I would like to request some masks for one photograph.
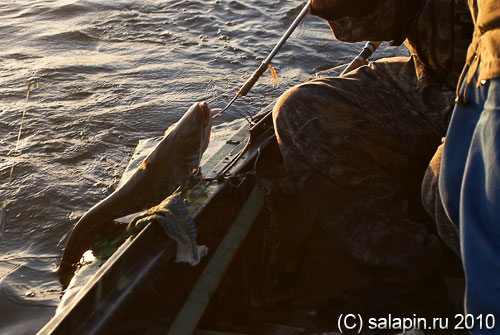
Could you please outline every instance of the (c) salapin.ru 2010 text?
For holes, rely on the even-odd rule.
[[[415,314],[411,317],[397,317],[390,314],[385,317],[370,317],[367,321],[367,328],[371,330],[396,330],[404,332],[408,330],[416,329],[423,330],[470,330],[474,329],[481,330],[494,330],[496,322],[494,314],[479,315],[465,314],[457,314],[453,317],[433,317],[429,318],[419,317]],[[360,334],[365,325],[363,318],[360,314],[341,314],[338,319],[338,327],[341,332],[348,331],[356,331]]]

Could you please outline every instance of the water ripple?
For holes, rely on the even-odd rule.
[[[8,199],[6,239],[0,240],[0,254],[21,253],[31,256],[42,254],[59,255],[75,219],[111,191],[126,165],[135,146],[140,139],[159,135],[182,115],[193,102],[227,93],[212,103],[212,107],[223,107],[234,93],[267,55],[304,4],[303,0],[266,1],[260,0],[175,0],[157,1],[135,0],[17,0],[3,1],[0,5],[0,132],[0,200]],[[335,42],[326,23],[316,18],[307,17],[273,61],[281,86],[271,89],[267,72],[245,99],[241,99],[222,117],[216,120],[220,123],[237,118],[240,110],[256,113],[275,99],[288,87],[306,80],[316,70],[345,63],[358,52],[359,45],[346,45]],[[34,287],[34,281],[19,278],[20,289],[7,285],[4,290],[10,299],[3,308],[8,309],[12,301],[31,302],[37,300],[24,295],[26,289]],[[26,309],[12,319],[0,314],[0,334],[8,326],[21,327],[22,320],[34,318]],[[19,149],[15,150],[21,112],[27,108]],[[43,304],[56,302],[58,297],[33,290]],[[30,92],[26,103],[26,83],[38,82],[38,88]],[[376,55],[390,55],[392,51],[382,48]],[[8,176],[14,164],[12,184],[8,186]],[[40,279],[49,280],[48,265]],[[35,328],[22,333],[37,333]],[[36,263],[26,260],[28,267]]]

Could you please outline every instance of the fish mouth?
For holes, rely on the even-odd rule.
[[[203,126],[206,126],[209,122],[211,119],[211,114],[210,109],[207,104],[206,102],[200,102],[198,105],[202,112],[203,122]]]

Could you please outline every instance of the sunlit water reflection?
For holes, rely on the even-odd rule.
[[[52,272],[73,224],[92,205],[110,193],[120,177],[138,140],[159,135],[182,115],[193,102],[229,93],[213,102],[212,107],[223,107],[238,88],[259,65],[300,10],[305,1],[299,0],[264,1],[260,0],[196,0],[192,1],[122,0],[109,1],[83,0],[4,0],[0,6],[0,201],[8,199],[6,232],[0,241],[0,305],[5,313],[0,314],[0,334],[32,333],[49,318],[60,298],[60,286]],[[239,100],[217,123],[233,120],[242,112],[254,114],[273,101],[288,87],[306,80],[316,71],[348,62],[359,50],[361,46],[336,43],[324,21],[308,16],[273,61],[281,86],[272,88],[268,72],[245,99]],[[27,111],[18,151],[14,150],[23,108]],[[25,103],[27,83],[38,83],[38,88],[30,92],[29,102]],[[393,50],[382,48],[375,56],[380,57],[394,54]],[[13,163],[15,167],[11,185],[7,181]]]

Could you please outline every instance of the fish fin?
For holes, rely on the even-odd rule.
[[[178,122],[174,123],[168,127],[164,134],[164,136],[165,136],[176,127],[177,123]]]

